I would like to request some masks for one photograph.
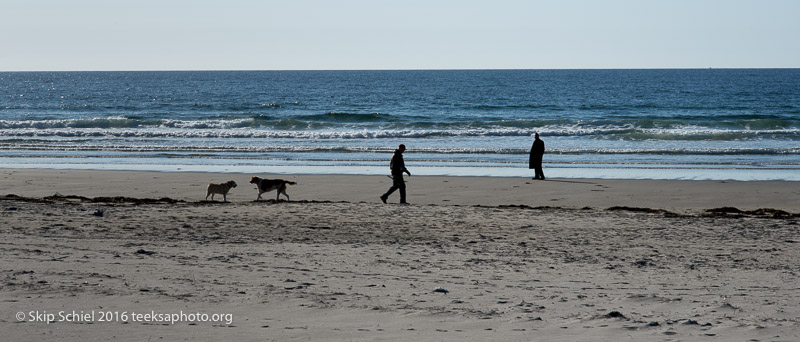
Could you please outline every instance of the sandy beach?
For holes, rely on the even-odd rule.
[[[262,175],[299,182],[288,190],[292,201],[274,201],[275,192],[266,193],[260,202],[247,174],[2,169],[0,173],[0,219],[2,266],[0,330],[9,341],[273,340],[590,341],[615,340],[648,341],[800,341],[800,292],[797,261],[800,256],[800,185],[795,182],[679,181],[631,180],[450,177],[407,177],[409,205],[399,205],[397,193],[384,205],[378,198],[392,183],[384,176]],[[207,183],[238,182],[225,203],[203,201]]]

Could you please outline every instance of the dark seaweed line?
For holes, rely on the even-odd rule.
[[[235,203],[229,203],[203,200],[195,202],[173,199],[168,197],[156,198],[140,198],[119,196],[109,197],[89,197],[73,195],[64,195],[56,194],[40,198],[34,197],[25,197],[13,194],[9,194],[0,198],[3,201],[14,201],[34,203],[102,203],[116,205],[141,205],[164,204],[184,204],[201,206],[208,205],[235,205]],[[713,217],[742,218],[749,217],[775,219],[795,219],[800,218],[800,213],[792,213],[782,210],[770,208],[763,208],[752,210],[743,210],[732,207],[724,207],[707,209],[696,215],[681,214],[662,209],[620,206],[615,206],[604,209],[608,211],[617,211],[660,215],[671,218],[684,217]],[[578,209],[561,207],[543,206],[534,207],[526,205],[499,205],[495,206],[471,205],[476,208],[490,208],[547,211],[590,210],[595,208],[585,207]],[[353,203],[346,201],[323,201],[311,200],[289,201],[269,199],[271,200],[246,202],[248,204],[260,203],[272,205],[281,203],[310,204]],[[427,206],[439,206],[434,203]]]

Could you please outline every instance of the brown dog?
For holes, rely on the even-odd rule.
[[[279,179],[264,179],[256,176],[252,176],[250,183],[256,185],[259,192],[258,195],[257,200],[260,200],[263,193],[275,190],[277,190],[276,200],[280,200],[279,199],[280,194],[286,195],[287,201],[291,200],[286,192],[287,184],[292,185],[298,184],[295,182]]]
[[[214,194],[222,194],[223,196],[224,202],[228,202],[226,197],[231,188],[234,188],[238,185],[232,180],[225,183],[219,184],[208,184],[207,191],[206,199],[207,201],[210,194],[211,200],[214,201]]]

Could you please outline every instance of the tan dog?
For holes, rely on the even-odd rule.
[[[256,176],[252,176],[250,183],[256,185],[259,192],[256,200],[260,200],[263,193],[268,192],[273,190],[277,190],[278,192],[276,197],[276,201],[279,200],[280,193],[286,196],[288,201],[290,200],[288,195],[286,192],[287,184],[292,185],[298,184],[295,182],[279,179],[264,179]]]
[[[207,191],[206,199],[207,201],[210,194],[211,200],[214,201],[214,194],[219,194],[223,195],[224,202],[228,202],[226,197],[231,188],[234,188],[238,185],[232,180],[225,183],[219,184],[208,184]]]

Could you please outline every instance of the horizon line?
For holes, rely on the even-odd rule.
[[[800,69],[800,67],[634,67],[630,68],[418,68],[376,69],[109,69],[87,70],[0,70],[2,73],[25,72],[218,72],[227,71],[232,72],[239,71],[243,72],[280,71],[518,71],[529,70],[552,71],[562,70],[566,71],[589,70],[712,70],[716,69],[727,70],[749,70]]]

